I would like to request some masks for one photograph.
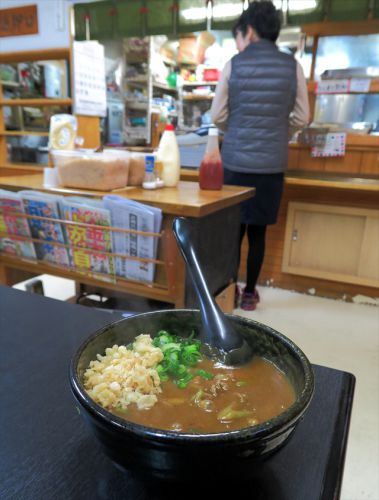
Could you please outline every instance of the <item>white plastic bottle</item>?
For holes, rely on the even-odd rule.
[[[157,160],[161,162],[163,166],[161,176],[161,178],[165,186],[172,187],[176,186],[178,184],[180,176],[180,157],[179,150],[174,130],[174,126],[170,124],[167,124],[161,138],[157,153]]]

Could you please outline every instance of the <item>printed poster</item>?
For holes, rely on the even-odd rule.
[[[104,46],[95,41],[89,41],[79,42],[75,41],[73,44],[73,83],[74,113],[80,115],[106,117],[106,92],[105,67]]]

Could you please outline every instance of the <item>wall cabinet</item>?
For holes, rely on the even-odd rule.
[[[290,202],[288,206],[287,219],[282,266],[282,271],[287,273],[337,281],[379,287],[379,210],[305,203]]]

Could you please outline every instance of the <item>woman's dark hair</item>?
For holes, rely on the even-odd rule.
[[[241,15],[234,26],[232,30],[233,37],[236,38],[238,32],[242,32],[244,36],[246,35],[247,31],[247,12],[245,9]]]
[[[246,35],[249,25],[254,29],[260,38],[269,40],[275,42],[279,36],[281,25],[281,19],[280,12],[275,7],[271,0],[263,0],[259,1],[255,0],[249,4],[249,6],[241,15],[233,29],[233,36],[236,37],[238,31],[242,32],[243,35]]]

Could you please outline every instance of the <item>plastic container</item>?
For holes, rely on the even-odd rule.
[[[208,134],[208,141],[204,157],[200,165],[199,174],[199,181],[200,189],[207,190],[222,190],[224,175],[221,157],[219,150],[218,135],[218,130],[215,128],[210,128]]]
[[[163,167],[162,166],[161,178],[165,186],[169,187],[173,187],[178,184],[180,176],[180,157],[178,145],[175,134],[173,125],[167,124],[161,138],[157,153],[157,160],[162,163]]]
[[[49,137],[49,148],[56,150],[66,150],[70,151],[75,147],[75,143],[77,135],[77,120],[75,116],[68,114],[57,114],[51,116],[50,122]]]
[[[71,151],[52,151],[54,165],[57,169],[59,183],[61,186],[106,191],[124,187],[128,184],[128,180],[130,153],[126,151],[114,150],[101,153],[79,150],[73,150]]]
[[[145,153],[131,152],[130,155],[129,166],[129,170],[128,185],[133,186],[140,186],[143,184],[145,175],[145,157],[148,155]]]
[[[203,77],[204,81],[218,81],[220,76],[220,72],[218,69],[214,68],[205,68],[203,72]]]

